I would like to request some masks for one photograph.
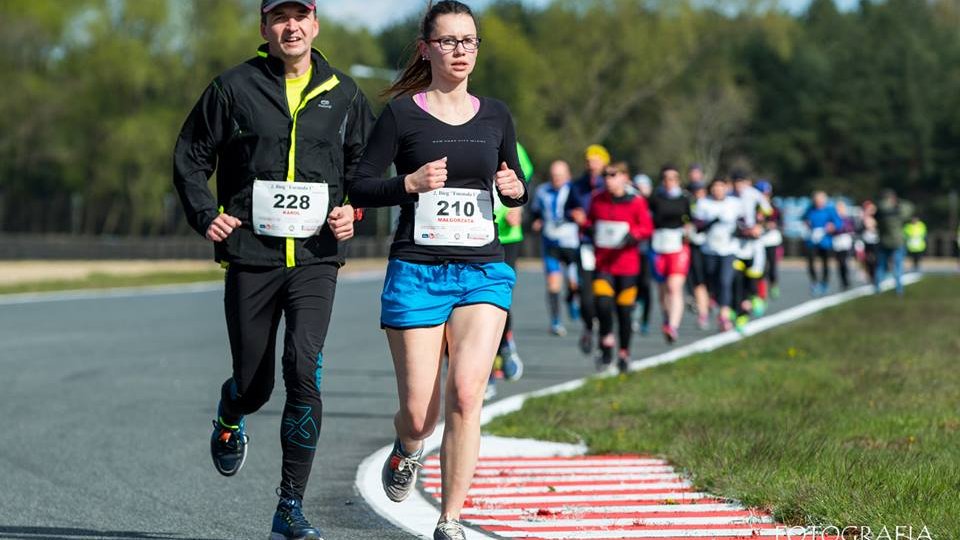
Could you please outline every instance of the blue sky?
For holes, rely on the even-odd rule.
[[[356,26],[366,26],[375,30],[385,25],[405,17],[412,13],[422,10],[426,3],[424,0],[318,0],[321,12],[334,19]],[[798,12],[804,10],[811,0],[781,0],[782,5],[792,11]],[[835,0],[841,8],[855,7],[859,0]],[[485,6],[491,0],[467,0],[468,4],[476,8]],[[545,4],[549,0],[525,0],[535,5]]]

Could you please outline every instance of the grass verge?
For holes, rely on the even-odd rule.
[[[220,269],[212,269],[208,271],[176,272],[160,272],[137,275],[117,275],[102,273],[93,273],[83,279],[57,280],[21,283],[13,285],[0,286],[0,295],[6,294],[49,292],[71,290],[103,289],[111,288],[168,285],[223,280],[224,271]]]
[[[856,301],[717,351],[624,377],[589,381],[581,390],[527,401],[522,411],[495,420],[486,429],[498,435],[568,442],[584,441],[594,453],[650,453],[666,457],[691,475],[698,488],[773,512],[775,518],[789,525],[868,526],[874,530],[913,527],[915,539],[925,526],[934,539],[960,539],[960,331],[960,278],[932,277],[908,289],[904,299],[889,293]]]

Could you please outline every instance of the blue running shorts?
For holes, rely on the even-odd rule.
[[[489,304],[509,312],[512,302],[512,291],[516,281],[516,272],[503,262],[491,263],[469,263],[419,264],[393,259],[388,264],[381,300],[381,327],[401,330],[406,329],[434,327],[446,323],[456,307],[480,304]]]

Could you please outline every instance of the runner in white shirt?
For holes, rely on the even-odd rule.
[[[698,230],[706,235],[706,240],[702,247],[708,289],[720,308],[719,325],[722,332],[733,328],[732,318],[734,269],[733,264],[739,245],[736,235],[739,221],[743,213],[743,206],[737,198],[728,196],[729,186],[726,178],[716,178],[709,185],[709,196],[697,202],[693,212],[694,221]]]

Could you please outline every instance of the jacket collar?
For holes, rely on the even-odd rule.
[[[307,88],[308,91],[330,78],[333,74],[332,68],[324,55],[318,49],[314,48],[311,53],[311,60],[313,71],[310,82]],[[258,57],[262,59],[264,67],[271,77],[282,83],[285,76],[285,65],[281,59],[269,54],[269,49],[268,44],[264,43],[258,48],[257,53]]]

